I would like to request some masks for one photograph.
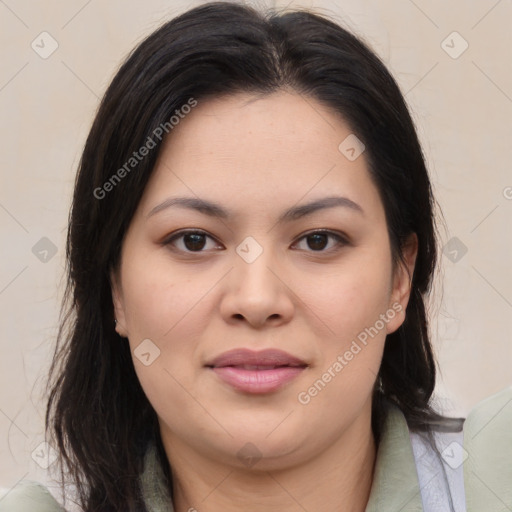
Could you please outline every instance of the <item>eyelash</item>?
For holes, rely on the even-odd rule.
[[[336,246],[326,250],[312,250],[306,251],[316,254],[329,253],[333,251],[338,250],[342,247],[349,244],[346,238],[339,233],[328,230],[314,230],[301,235],[298,240],[299,241],[308,237],[309,236],[317,234],[325,234],[336,240]],[[171,246],[175,240],[182,238],[187,235],[193,234],[204,235],[208,238],[215,240],[211,235],[204,231],[195,229],[190,229],[177,232],[166,238],[161,244],[165,246]],[[174,250],[188,254],[199,254],[206,251],[202,250],[196,251],[185,250],[174,247]]]

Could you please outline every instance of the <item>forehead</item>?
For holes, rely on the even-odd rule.
[[[259,95],[243,93],[201,101],[173,130],[164,146],[172,146],[175,152],[177,146],[185,146],[190,149],[198,156],[212,153],[214,149],[230,150],[238,156],[248,149],[247,158],[257,153],[262,156],[277,151],[284,152],[293,148],[293,153],[306,153],[311,147],[320,145],[323,150],[337,148],[340,136],[351,134],[350,128],[340,115],[312,98],[293,92],[283,90],[267,95]]]
[[[354,160],[348,159],[340,149],[340,144],[353,135],[350,127],[340,115],[313,99],[293,92],[280,91],[264,97],[246,93],[211,99],[201,102],[175,126],[163,143],[157,163],[143,197],[146,214],[156,201],[163,200],[172,192],[176,192],[243,204],[283,202],[283,198],[297,202],[307,194],[312,198],[332,193],[351,196],[354,201],[368,203],[379,199],[368,171],[364,153]]]

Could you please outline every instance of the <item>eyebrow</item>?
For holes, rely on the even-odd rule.
[[[292,207],[287,210],[280,215],[278,222],[288,222],[296,220],[320,210],[335,207],[344,207],[364,215],[362,207],[347,197],[337,196],[330,196],[315,200],[309,203]],[[209,216],[224,219],[228,219],[234,215],[217,203],[203,199],[191,197],[172,197],[155,206],[147,215],[148,218],[162,211],[171,207],[180,207],[195,210]]]

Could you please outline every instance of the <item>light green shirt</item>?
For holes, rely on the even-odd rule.
[[[377,454],[374,477],[366,512],[419,512],[430,511],[441,512],[452,510],[439,503],[459,502],[453,510],[465,510],[469,512],[512,512],[512,388],[507,388],[480,403],[468,414],[461,437],[462,445],[453,440],[448,446],[439,446],[441,460],[436,466],[431,463],[434,452],[425,451],[423,457],[418,456],[418,437],[410,433],[404,416],[398,408],[392,406],[386,418]],[[0,498],[0,512],[60,512],[64,510],[55,500],[45,487],[35,482],[23,481]],[[144,499],[149,512],[175,512],[161,470],[157,461],[155,447],[151,445],[146,453],[141,481]],[[457,470],[462,478],[455,488],[438,486],[440,467],[450,481],[456,481],[455,474]]]

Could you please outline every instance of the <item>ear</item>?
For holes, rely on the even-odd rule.
[[[110,284],[111,288],[115,319],[115,331],[122,337],[127,337],[126,320],[123,295],[118,273],[115,269],[111,269],[109,274],[110,278]]]
[[[398,313],[387,323],[387,333],[390,334],[395,331],[401,326],[405,319],[405,314],[412,288],[412,281],[418,250],[418,239],[416,233],[412,233],[407,240],[402,249],[403,258],[404,262],[399,261],[393,277],[393,283],[390,296],[389,308]]]

